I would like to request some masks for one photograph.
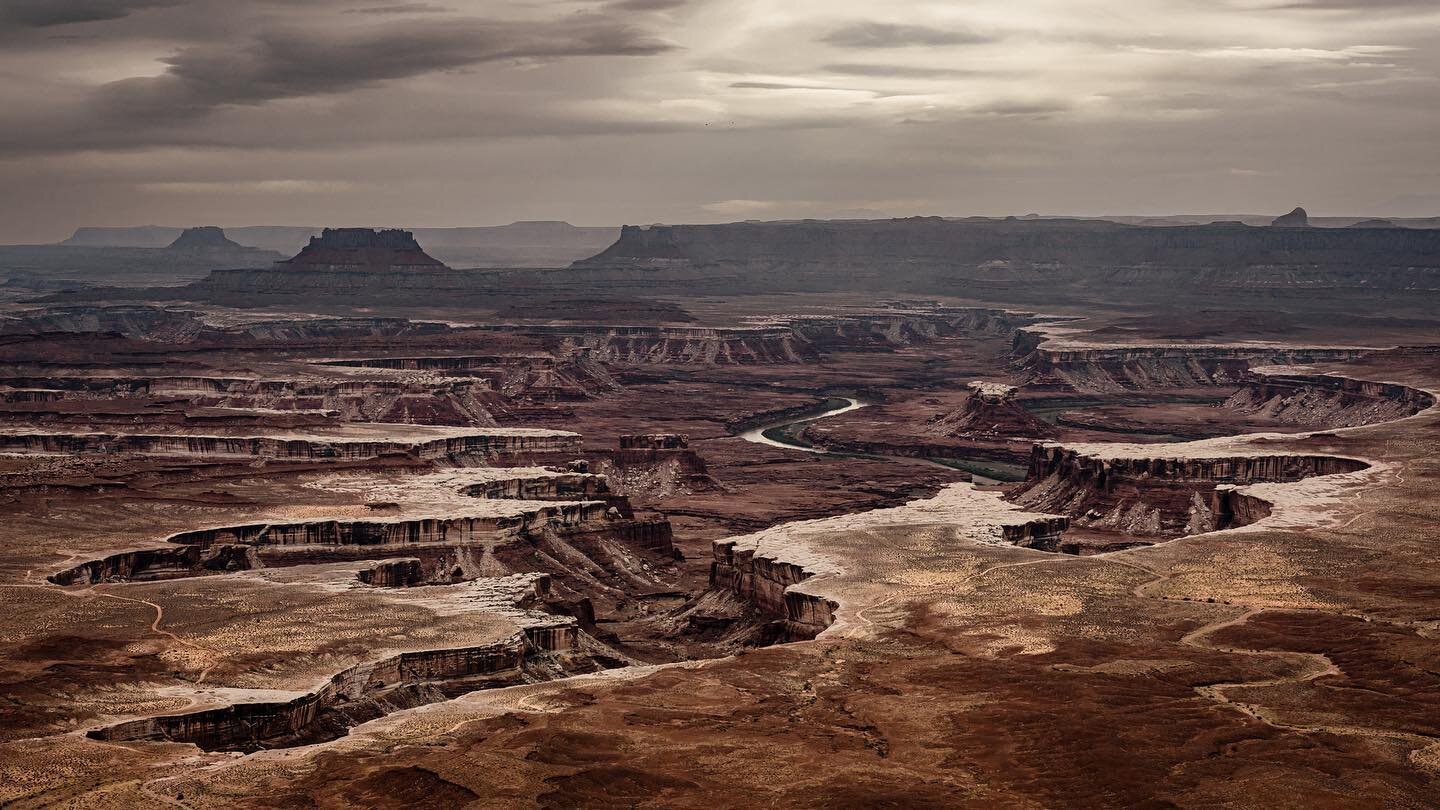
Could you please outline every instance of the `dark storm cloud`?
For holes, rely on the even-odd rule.
[[[500,60],[549,59],[583,56],[642,56],[664,52],[672,46],[633,26],[587,15],[578,15],[547,23],[498,22],[471,18],[440,18],[334,30],[310,27],[263,31],[234,45],[190,47],[161,60],[168,68],[160,76],[125,79],[100,87],[96,100],[100,110],[111,116],[143,120],[192,117],[226,105],[256,105],[275,100],[344,92],[383,82]]]
[[[898,48],[913,46],[938,46],[987,43],[994,41],[991,37],[969,31],[939,28],[921,25],[907,25],[868,21],[861,21],[838,28],[820,38],[821,42],[840,47],[870,49]]]
[[[0,0],[0,31],[10,27],[41,28],[78,23],[121,19],[139,10],[179,5],[184,0]]]

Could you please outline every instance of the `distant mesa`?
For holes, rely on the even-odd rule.
[[[258,297],[337,296],[375,299],[393,303],[397,296],[407,294],[431,299],[463,293],[469,278],[426,253],[410,230],[353,228],[325,228],[294,256],[265,266],[217,269],[204,278],[185,287],[183,294],[196,300],[254,300]]]
[[[378,230],[366,228],[325,228],[319,236],[311,237],[308,244],[293,258],[277,263],[296,269],[348,272],[412,272],[450,269],[445,264],[427,254],[420,246],[411,231],[392,229]]]
[[[1301,207],[1297,207],[1291,212],[1275,219],[1272,223],[1272,227],[1280,227],[1305,228],[1310,226],[1308,214],[1305,209]]]
[[[168,245],[167,250],[208,251],[240,251],[250,249],[227,238],[222,228],[215,226],[201,226],[186,229],[172,242]]]
[[[1350,228],[1366,228],[1371,229],[1403,227],[1390,220],[1384,219],[1368,219],[1346,226]]]

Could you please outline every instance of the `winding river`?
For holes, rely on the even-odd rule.
[[[792,438],[802,426],[821,419],[867,407],[871,404],[850,397],[835,397],[831,399],[844,403],[832,405],[814,414],[801,418],[788,418],[766,423],[742,432],[739,437],[748,441],[779,448],[824,455],[828,450],[799,443]],[[954,471],[959,470],[970,474],[977,484],[991,484],[1024,480],[1025,468],[1019,465],[1000,462],[981,457],[969,458],[963,457],[940,459],[894,455],[882,457],[895,461],[935,465]]]
[[[740,438],[756,443],[782,448],[812,453],[823,454],[826,450],[766,435],[767,432],[782,433],[781,429],[805,424],[828,417],[868,407],[869,403],[865,403],[853,398],[837,397],[833,399],[844,400],[844,405],[835,405],[813,415],[798,419],[790,418],[757,426],[740,434]]]

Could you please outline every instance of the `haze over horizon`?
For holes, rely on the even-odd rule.
[[[1314,215],[1433,216],[1440,213],[1433,135],[1440,120],[1440,6],[1420,0],[1153,0],[1140,9],[1119,0],[978,0],[960,9],[944,3],[734,2],[667,0],[394,3],[319,0],[301,5],[257,0],[12,0],[0,6],[0,100],[7,111],[0,132],[0,242],[51,242],[84,225],[388,224],[439,227],[554,219],[582,225],[910,215],[1281,213],[1302,204]]]

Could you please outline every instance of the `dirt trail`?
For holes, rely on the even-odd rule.
[[[156,634],[166,636],[176,643],[204,654],[205,658],[212,661],[220,657],[216,651],[190,642],[180,637],[172,631],[165,630],[161,626],[164,620],[164,609],[161,605],[147,600],[122,596],[99,590],[97,586],[87,590],[96,596],[144,605],[154,610],[155,616],[150,625],[150,630]],[[196,686],[202,685],[215,664],[211,663],[202,670],[196,680]],[[78,595],[83,592],[73,594]]]

